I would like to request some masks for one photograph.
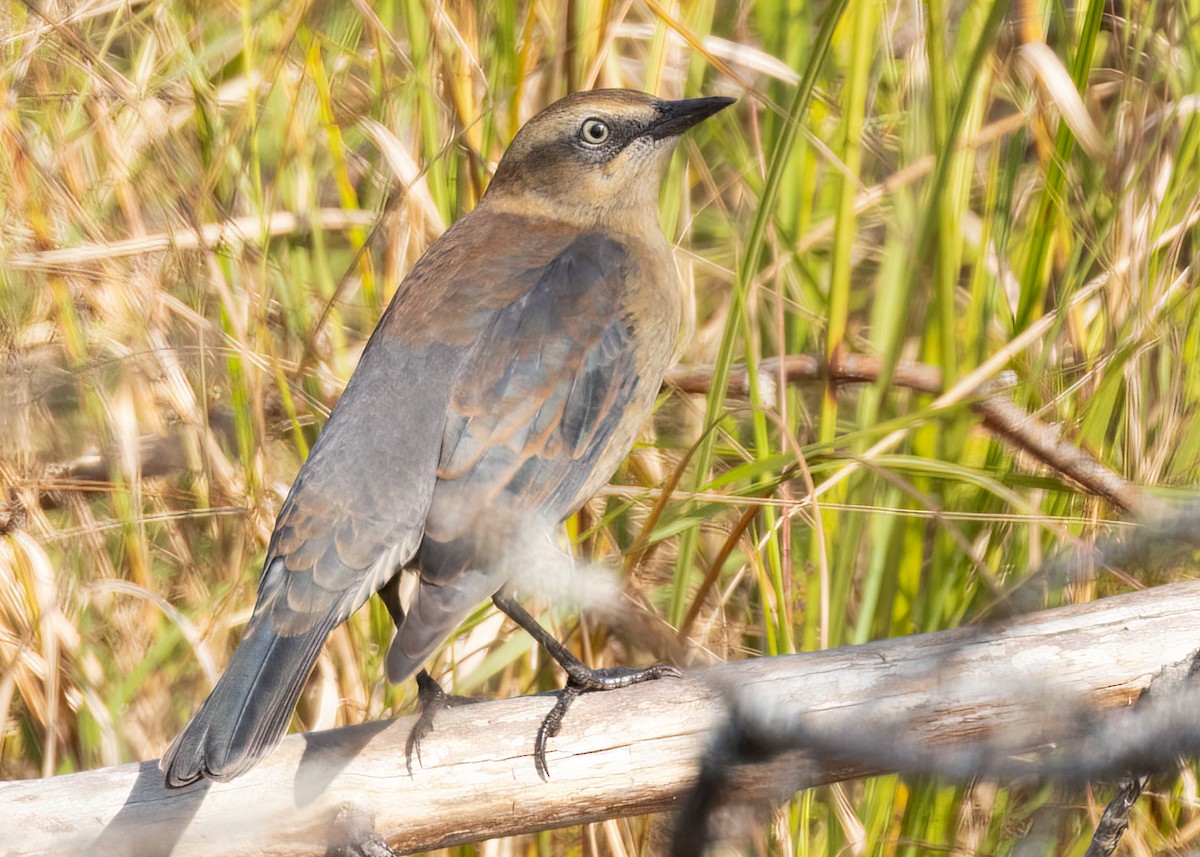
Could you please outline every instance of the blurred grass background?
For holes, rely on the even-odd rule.
[[[477,200],[508,139],[539,108],[574,89],[625,85],[670,97],[729,93],[740,103],[687,136],[663,190],[662,221],[696,305],[696,330],[681,362],[728,367],[782,354],[861,352],[882,356],[885,374],[876,384],[782,386],[770,372],[753,373],[748,398],[666,392],[651,427],[610,488],[569,525],[582,553],[628,570],[628,593],[655,614],[660,638],[685,624],[692,661],[807,650],[955,626],[973,618],[1050,555],[1112,531],[1113,508],[982,430],[964,395],[947,405],[888,382],[899,359],[938,366],[948,388],[983,365],[1012,372],[1015,400],[1123,476],[1164,496],[1195,493],[1200,459],[1200,315],[1193,261],[1200,217],[1200,0],[1079,1],[527,0],[486,4],[424,0],[333,2],[84,0],[0,5],[0,777],[33,777],[157,757],[205,695],[242,632],[276,509],[402,275],[436,236]],[[1051,812],[1054,854],[1082,854],[1107,794],[883,777],[804,793],[761,825],[752,854],[1011,854],[1029,827]],[[412,687],[386,688],[381,664],[391,625],[377,602],[332,635],[293,724],[306,730],[383,717],[411,705]],[[475,614],[433,668],[457,691],[512,695],[558,686],[557,673],[489,607]],[[454,855],[652,854],[663,833],[662,819],[632,819],[453,850]],[[1195,772],[1188,768],[1138,804],[1123,854],[1181,853],[1200,833]],[[664,657],[664,650],[563,615],[557,630],[595,664]],[[1047,603],[1091,599],[1123,585],[1103,572],[1048,595]]]

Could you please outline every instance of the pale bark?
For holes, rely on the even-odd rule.
[[[323,854],[336,813],[357,815],[403,852],[670,808],[694,778],[712,731],[722,722],[729,689],[787,694],[796,711],[818,713],[822,724],[854,722],[887,698],[897,711],[914,714],[913,729],[941,745],[961,746],[982,736],[1040,723],[1048,699],[1086,698],[1095,707],[1129,706],[1164,666],[1182,661],[1200,648],[1200,582],[1188,582],[1036,614],[995,626],[894,639],[811,654],[751,660],[690,672],[684,680],[662,680],[616,692],[584,695],[573,706],[548,755],[550,782],[538,779],[531,754],[539,722],[554,702],[548,695],[482,703],[441,711],[410,778],[403,753],[413,717],[287,738],[277,752],[250,773],[230,783],[167,791],[154,761],[41,780],[0,784],[0,855],[278,855]],[[863,767],[824,772],[828,778],[862,775]]]

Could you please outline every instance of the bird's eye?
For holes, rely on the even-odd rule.
[[[593,118],[588,118],[582,125],[579,132],[580,139],[591,145],[599,145],[605,142],[609,139],[611,132],[607,123],[599,119]]]

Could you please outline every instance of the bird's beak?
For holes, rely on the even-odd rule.
[[[645,133],[655,140],[676,136],[735,102],[736,99],[727,97],[705,97],[672,101],[658,101],[655,106],[660,116],[647,128]]]

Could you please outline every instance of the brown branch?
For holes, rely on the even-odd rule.
[[[1102,464],[1086,451],[1062,438],[1060,430],[1019,408],[1000,385],[993,384],[982,390],[971,406],[980,417],[984,426],[1011,445],[1033,456],[1046,465],[1076,482],[1089,492],[1101,496],[1122,512],[1131,513],[1145,510],[1147,499],[1139,488]],[[764,379],[776,379],[781,373],[789,384],[831,379],[840,383],[863,383],[876,381],[883,374],[883,360],[868,355],[844,354],[828,367],[819,359],[807,354],[762,360],[759,372]],[[923,364],[901,362],[894,369],[892,384],[936,396],[943,391],[941,374],[938,368]],[[705,394],[711,385],[713,366],[675,368],[669,373],[665,383],[686,393]],[[728,394],[746,397],[749,393],[749,377],[744,367],[738,366],[730,375]]]
[[[787,710],[829,729],[850,729],[885,700],[889,711],[906,716],[903,738],[963,751],[1000,734],[1031,750],[1079,731],[1079,720],[1050,717],[1046,699],[1079,701],[1097,709],[1127,708],[1166,665],[1182,662],[1200,647],[1200,582],[1187,582],[1035,614],[992,626],[920,635],[807,654],[758,659],[696,671],[681,681],[666,680],[579,698],[549,748],[549,783],[538,779],[532,756],[535,733],[554,700],[543,695],[457,707],[440,712],[410,778],[405,769],[405,745],[414,717],[288,737],[277,752],[248,774],[230,783],[167,791],[155,763],[148,762],[38,780],[0,784],[3,854],[112,855],[289,855],[318,852],[347,830],[376,831],[402,852],[421,851],[472,841],[669,809],[693,782],[714,730],[726,721],[731,691],[751,699],[770,693]],[[880,772],[880,764],[814,764],[811,784]],[[737,784],[771,793],[773,770],[750,768]]]

